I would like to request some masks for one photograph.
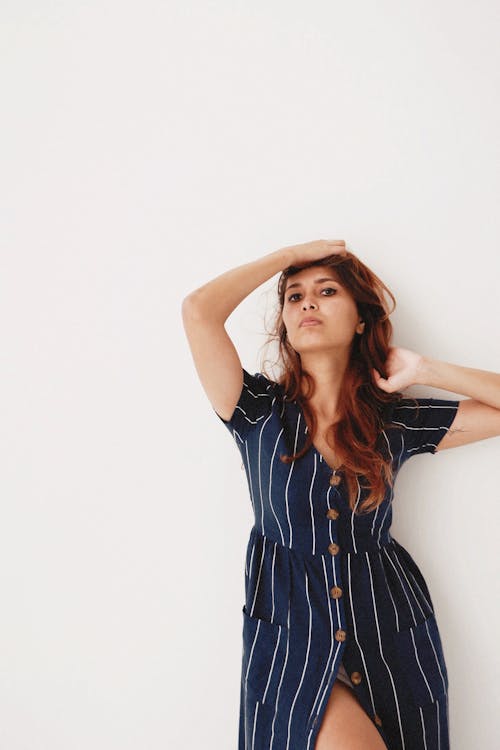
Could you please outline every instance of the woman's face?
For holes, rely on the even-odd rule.
[[[350,348],[355,333],[363,333],[364,327],[354,299],[343,285],[335,271],[327,266],[313,266],[298,272],[287,279],[282,314],[283,320],[291,346],[300,354],[307,352]],[[317,318],[320,322],[316,324],[304,325],[303,320],[309,317]]]

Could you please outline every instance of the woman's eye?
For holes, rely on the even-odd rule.
[[[334,288],[328,287],[330,288],[325,288],[321,290],[322,292],[327,291],[334,292],[336,293],[337,292],[336,288]],[[293,301],[293,298],[301,295],[299,294],[301,293],[294,293],[288,297],[288,301]],[[333,295],[329,294],[325,296],[331,296]]]

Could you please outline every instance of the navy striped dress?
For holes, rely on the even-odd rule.
[[[242,660],[239,735],[239,750],[310,750],[314,747],[333,683],[342,663],[358,699],[390,750],[449,750],[448,675],[432,600],[421,571],[406,549],[390,534],[394,488],[388,486],[383,503],[373,512],[358,517],[350,510],[342,474],[333,470],[313,445],[304,456],[287,465],[281,461],[279,454],[297,452],[306,440],[307,426],[298,403],[287,398],[282,387],[259,372],[252,375],[243,368],[244,385],[232,417],[226,421],[215,412],[231,433],[242,456],[254,517],[246,551],[245,574],[245,602],[242,608]],[[418,397],[419,411],[408,397],[386,408],[379,440],[392,457],[395,474],[407,459],[419,453],[432,453],[452,423],[460,401]],[[358,483],[358,504],[369,492]]]

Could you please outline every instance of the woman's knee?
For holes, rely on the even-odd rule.
[[[352,689],[337,680],[333,686],[315,746],[316,750],[388,750],[374,724],[361,705]]]

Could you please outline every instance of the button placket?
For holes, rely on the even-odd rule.
[[[336,470],[332,470],[331,467],[327,467],[330,474],[329,479],[329,485],[336,486],[340,483],[341,477],[336,472]],[[340,514],[337,508],[331,507],[327,509],[326,517],[330,520],[337,520]],[[340,550],[340,546],[335,542],[331,542],[328,546],[328,550],[330,554],[337,555]],[[337,599],[342,595],[342,588],[335,586],[330,589],[331,597]]]
[[[337,488],[340,483],[341,483],[342,479],[341,475],[337,473],[337,470],[333,469],[327,465],[326,467],[329,475],[328,480],[331,487]],[[339,517],[339,513],[338,508],[332,507],[327,510],[327,517],[331,520],[335,520]],[[337,489],[334,489],[338,496],[339,493]]]
[[[328,480],[330,485],[336,488],[342,480],[341,476],[329,467],[328,468],[329,475]],[[330,596],[334,599],[340,599],[343,594],[343,589],[339,585],[335,585],[330,588]],[[340,514],[339,510],[335,507],[329,507],[326,512],[326,516],[329,520],[336,521]],[[340,628],[335,631],[335,641],[344,642],[347,637],[347,630]],[[328,552],[334,556],[338,554],[340,550],[340,546],[335,542],[331,542],[328,546]],[[334,491],[338,493],[338,489]],[[343,618],[341,617],[341,623]]]

